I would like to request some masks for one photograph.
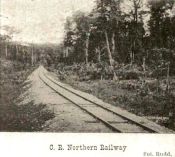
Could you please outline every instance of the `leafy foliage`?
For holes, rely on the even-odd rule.
[[[24,82],[29,74],[33,71],[33,68],[24,68],[22,64],[19,62],[14,62],[2,59],[1,58],[0,72],[1,76],[0,74],[1,79],[0,80],[0,131],[38,131],[42,130],[42,128],[46,121],[54,117],[54,113],[47,109],[45,105],[41,104],[36,106],[33,102],[23,105],[17,105],[19,100],[17,101],[18,96],[26,91],[30,85],[30,83],[24,83]]]

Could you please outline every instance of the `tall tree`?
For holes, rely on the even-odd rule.
[[[152,44],[152,46],[160,48],[161,46],[166,47],[166,43],[167,33],[166,34],[167,28],[166,28],[169,24],[169,18],[165,19],[166,16],[167,18],[167,12],[172,9],[174,2],[174,0],[161,0],[157,1],[150,1],[149,3],[151,15],[149,22],[150,33],[153,46]]]
[[[131,4],[130,19],[129,29],[130,47],[130,56],[131,64],[137,59],[138,62],[141,58],[139,57],[143,55],[144,54],[140,54],[144,51],[143,48],[143,37],[145,34],[144,25],[143,16],[148,12],[144,11],[143,2],[144,1],[138,0],[130,0]]]
[[[91,25],[89,17],[84,13],[80,12],[76,12],[73,16],[71,21],[69,20],[66,25],[67,27],[67,31],[66,35],[65,44],[67,46],[74,46],[77,51],[77,58],[81,58],[82,60],[82,55],[86,64],[87,62],[88,64],[89,52],[89,40],[91,33]],[[84,51],[84,54],[82,54],[82,51]],[[79,55],[78,52],[81,52]]]
[[[98,1],[97,2],[97,12],[99,13],[99,17],[97,19],[97,26],[99,30],[104,33],[104,35],[106,43],[107,51],[108,53],[109,63],[112,67],[114,62],[113,56],[115,52],[116,54],[116,44],[117,44],[116,40],[118,36],[117,36],[119,32],[119,22],[121,19],[121,12],[120,8],[121,0],[100,0]],[[110,39],[111,37],[111,41]]]

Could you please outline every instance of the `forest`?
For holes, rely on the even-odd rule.
[[[60,60],[54,63],[55,72],[57,72],[60,79],[68,83],[77,88],[90,93],[108,102],[126,109],[138,115],[146,117],[158,123],[174,129],[175,109],[175,82],[174,78],[175,74],[175,15],[173,11],[175,1],[171,0],[148,1],[134,0],[96,0],[96,6],[90,13],[76,12],[72,17],[68,17],[65,26],[65,34],[64,41],[62,46],[63,50]]]
[[[65,50],[63,56],[69,64],[80,62],[84,62],[85,64],[92,63],[97,63],[108,64],[113,69],[121,64],[129,64],[131,65],[136,64],[143,67],[145,71],[148,66],[155,71],[158,66],[162,73],[169,67],[170,69],[170,74],[174,74],[174,64],[173,64],[175,44],[175,16],[171,11],[174,5],[174,1],[172,0],[151,1],[146,5],[144,1],[138,0],[128,0],[129,6],[126,12],[122,7],[126,2],[119,0],[99,0],[97,3],[97,7],[89,14],[78,12],[73,15],[73,17],[68,18],[65,27],[66,35],[65,33],[64,46]]]
[[[119,67],[123,64],[130,64],[131,66],[135,64],[142,67],[145,72],[150,68],[155,72],[155,75],[162,75],[167,74],[167,69],[169,69],[169,74],[174,75],[174,65],[175,33],[175,17],[173,9],[174,4],[174,0],[168,0],[150,1],[146,2],[139,0],[97,0],[95,8],[90,13],[76,12],[72,17],[68,17],[65,24],[65,35],[63,43],[59,44],[48,44],[38,45],[34,43],[27,44],[23,44],[12,42],[13,34],[18,33],[11,27],[6,28],[8,35],[0,35],[1,47],[1,56],[4,56],[9,59],[16,60],[33,64],[33,62],[38,62],[44,56],[50,64],[60,61],[66,62],[67,64],[80,63],[90,64],[93,63],[98,63],[105,66],[105,64],[110,66],[111,70],[115,72],[115,68]]]
[[[64,25],[65,31],[63,42],[59,44],[23,44],[11,41],[12,35],[15,31],[8,35],[0,35],[1,57],[14,61],[14,60],[22,63],[24,67],[36,66],[43,63],[50,71],[56,72],[60,80],[70,84],[74,87],[93,94],[98,97],[102,98],[106,101],[124,108],[138,115],[147,117],[174,130],[175,126],[175,50],[175,0],[169,0],[145,1],[139,0],[95,0],[96,5],[90,13],[86,13],[78,11],[66,19],[66,23]]]

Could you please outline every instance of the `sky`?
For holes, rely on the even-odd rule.
[[[64,24],[67,17],[72,15],[75,12],[79,10],[85,12],[90,12],[94,8],[95,4],[94,0],[0,0],[0,6],[1,10],[0,15],[1,29],[1,33],[7,33],[4,30],[4,26],[10,26],[9,28],[13,27],[13,36],[13,40],[18,41],[33,43],[61,43],[63,39],[64,35]],[[127,10],[131,7],[127,0],[124,1],[128,2],[124,4],[123,9]],[[5,29],[9,32],[8,27]],[[148,0],[142,0],[145,2]],[[160,0],[153,0],[158,1]],[[175,13],[175,8],[174,11]]]
[[[67,16],[71,16],[74,12],[79,10],[85,12],[90,12],[93,8],[95,4],[93,0],[0,0],[0,5],[1,11],[0,15],[1,29],[1,33],[5,33],[4,29],[3,31],[4,26],[8,26],[13,27],[16,33],[13,34],[13,40],[26,42],[33,43],[59,43],[62,41],[64,34],[64,24]]]

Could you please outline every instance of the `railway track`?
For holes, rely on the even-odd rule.
[[[110,128],[113,132],[124,133],[161,133],[161,128],[159,131],[159,126],[157,130],[150,127],[150,126],[132,119],[127,116],[125,116],[115,111],[108,106],[105,106],[84,95],[83,94],[78,92],[78,91],[71,88],[62,83],[55,80],[47,74],[47,72],[44,68],[40,68],[39,73],[38,72],[39,77],[45,85],[46,85],[58,94],[60,95],[78,107],[85,112],[93,117],[98,121],[103,123],[106,127]]]

